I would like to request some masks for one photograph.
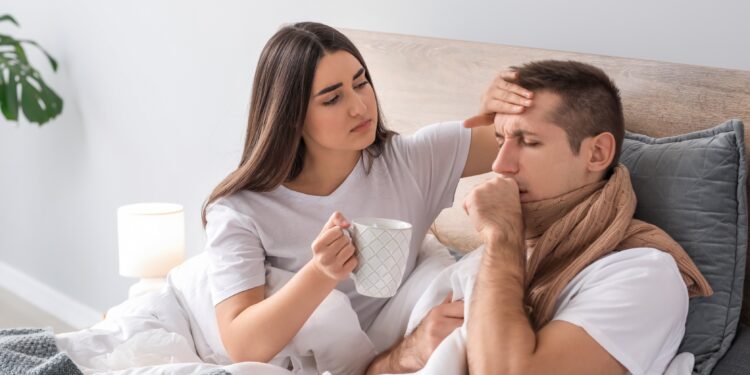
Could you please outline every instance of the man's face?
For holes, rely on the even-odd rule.
[[[589,153],[584,151],[591,138],[585,139],[582,143],[581,152],[577,155],[573,154],[565,130],[550,121],[550,116],[562,100],[558,95],[550,92],[540,91],[535,93],[535,98],[532,106],[519,115],[496,115],[494,125],[500,150],[492,166],[493,171],[505,177],[514,179],[518,183],[521,202],[531,202],[556,197],[597,180],[589,171],[587,163]]]

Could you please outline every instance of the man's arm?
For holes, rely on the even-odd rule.
[[[412,334],[406,337],[390,349],[377,356],[371,363],[367,371],[367,375],[371,375],[387,373],[409,373],[417,371],[423,368],[430,356],[441,342],[452,332],[463,324],[464,301],[450,302],[453,295],[449,294],[442,304],[435,306],[422,321]]]
[[[390,349],[380,354],[373,360],[369,366],[366,375],[372,375],[390,373],[405,373],[417,371],[424,365],[419,359],[415,349],[414,334],[406,337]]]
[[[523,226],[516,184],[512,180],[497,178],[477,187],[466,199],[465,208],[485,243],[485,249],[473,294],[468,325],[467,355],[470,373],[475,374],[626,374],[626,369],[600,345],[580,327],[561,321],[553,321],[535,333],[524,307],[525,263],[525,246],[523,238]]]

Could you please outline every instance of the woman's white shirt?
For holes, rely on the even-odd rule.
[[[420,245],[428,229],[441,210],[452,205],[456,188],[467,160],[472,132],[457,121],[430,125],[409,136],[396,135],[386,142],[382,155],[373,159],[371,169],[367,171],[368,158],[363,157],[342,184],[329,196],[307,195],[281,186],[269,192],[242,191],[217,200],[207,208],[206,250],[209,255],[209,284],[214,305],[236,294],[266,284],[265,263],[295,273],[312,258],[311,245],[332,213],[339,210],[350,220],[360,217],[381,217],[402,220],[412,224],[412,238],[404,280],[415,267]],[[387,300],[358,295],[350,278],[338,284],[337,288],[348,296],[363,328],[367,328]]]

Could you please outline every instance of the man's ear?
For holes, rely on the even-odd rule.
[[[592,172],[598,172],[606,170],[614,158],[616,149],[616,143],[613,134],[609,132],[604,132],[589,139],[585,143],[589,150],[588,170]]]

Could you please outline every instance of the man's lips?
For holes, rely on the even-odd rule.
[[[371,118],[362,122],[352,129],[351,128],[351,132],[359,132],[368,129],[372,122]]]

